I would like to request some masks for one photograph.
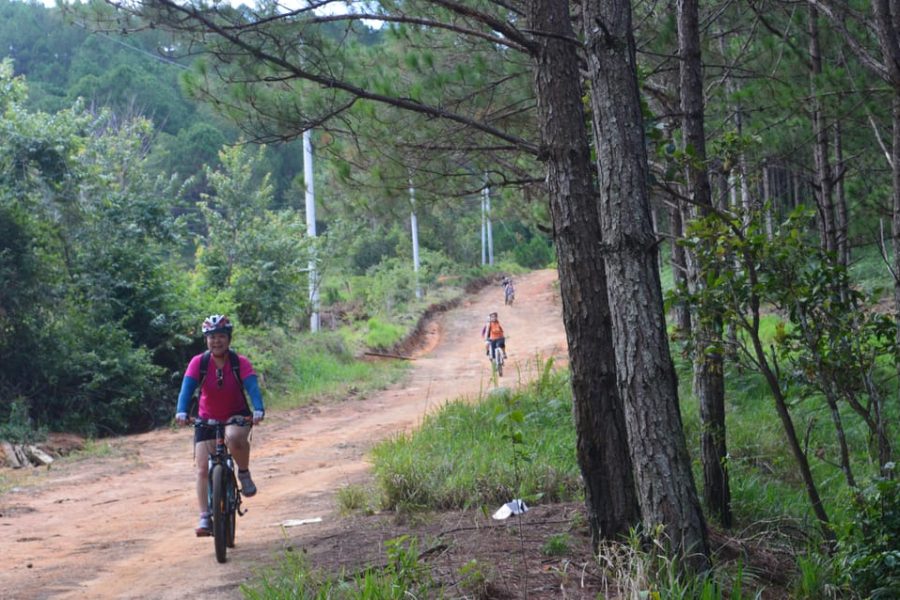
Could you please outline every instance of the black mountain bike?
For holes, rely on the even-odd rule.
[[[215,452],[209,455],[208,464],[208,493],[216,557],[219,563],[225,563],[227,549],[235,547],[236,516],[246,514],[241,509],[241,493],[237,483],[236,471],[233,459],[225,443],[225,429],[227,425],[234,424],[242,426],[248,422],[245,417],[237,416],[225,422],[195,418],[195,427],[215,429]]]

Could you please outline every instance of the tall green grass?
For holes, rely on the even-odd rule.
[[[236,346],[240,352],[251,356],[255,368],[262,377],[267,408],[294,408],[318,400],[339,399],[384,388],[404,374],[409,365],[401,361],[364,361],[357,358],[346,340],[344,333],[339,331],[324,331],[291,335],[283,331],[270,330],[263,333],[255,332],[246,334]]]
[[[575,459],[575,438],[572,420],[572,401],[566,374],[545,372],[545,377],[521,391],[502,390],[475,403],[459,400],[447,403],[438,413],[426,417],[421,427],[413,433],[401,435],[377,445],[372,452],[374,474],[389,509],[427,508],[432,509],[452,509],[503,503],[515,498],[548,502],[573,499],[581,494],[580,474]]]

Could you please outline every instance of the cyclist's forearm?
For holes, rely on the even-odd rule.
[[[254,410],[260,411],[264,411],[264,405],[261,392],[258,381],[258,377],[256,375],[252,375],[243,380],[244,387],[250,397]]]
[[[193,378],[194,377],[185,376],[182,381],[182,385],[177,404],[176,414],[181,413],[186,413],[188,409],[191,399],[198,385],[199,381]]]

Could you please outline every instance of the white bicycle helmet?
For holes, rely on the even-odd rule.
[[[202,325],[202,331],[205,336],[216,333],[225,333],[230,337],[233,330],[233,325],[226,315],[211,315],[205,319]]]

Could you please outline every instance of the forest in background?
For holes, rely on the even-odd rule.
[[[446,274],[466,277],[478,263],[479,194],[490,188],[500,222],[497,249],[522,267],[541,266],[553,258],[540,232],[553,232],[570,345],[579,457],[595,533],[634,523],[637,504],[644,524],[667,522],[652,456],[671,456],[681,508],[693,515],[693,487],[683,441],[669,341],[690,367],[676,379],[698,399],[702,497],[709,516],[727,527],[730,520],[725,390],[749,371],[757,374],[773,427],[782,428],[797,478],[827,544],[835,539],[818,460],[859,500],[860,482],[892,476],[896,443],[900,210],[900,113],[891,110],[899,80],[890,68],[891,38],[879,3],[773,2],[587,2],[550,18],[558,2],[486,3],[465,9],[436,2],[373,4],[371,16],[392,24],[373,33],[357,16],[327,17],[264,2],[258,7],[183,7],[167,2],[132,3],[117,10],[101,2],[72,8],[67,16],[96,32],[84,38],[95,43],[111,35],[182,66],[154,106],[135,95],[121,99],[122,82],[111,83],[91,69],[111,55],[71,63],[72,87],[47,84],[11,61],[4,79],[3,205],[4,279],[23,283],[4,290],[0,347],[8,413],[39,423],[117,431],[140,429],[165,418],[175,370],[197,343],[195,314],[214,304],[265,335],[274,328],[304,328],[305,263],[312,249],[297,211],[301,185],[297,178],[296,140],[306,128],[317,131],[325,228],[318,254],[333,259],[323,294],[332,304],[362,301],[358,316],[397,319],[414,296],[405,228],[413,188],[426,241],[425,270],[434,288]],[[609,73],[620,67],[619,51],[634,48],[640,103]],[[630,445],[591,425],[609,407],[624,408]],[[657,447],[636,448],[641,417],[667,414]],[[896,587],[896,559],[887,542],[867,574]],[[635,359],[624,342],[629,327],[641,331],[653,360]],[[654,319],[661,271],[667,276],[669,328]],[[190,99],[189,127],[172,128],[180,112],[166,104],[179,95]],[[215,135],[268,144],[265,150],[206,142]],[[603,485],[630,491],[632,474],[641,498],[603,498]],[[631,5],[634,19],[626,24],[604,9]],[[701,521],[690,517],[685,538],[704,539]],[[620,122],[642,125],[637,136],[615,129]],[[15,10],[53,11],[10,2]]]

